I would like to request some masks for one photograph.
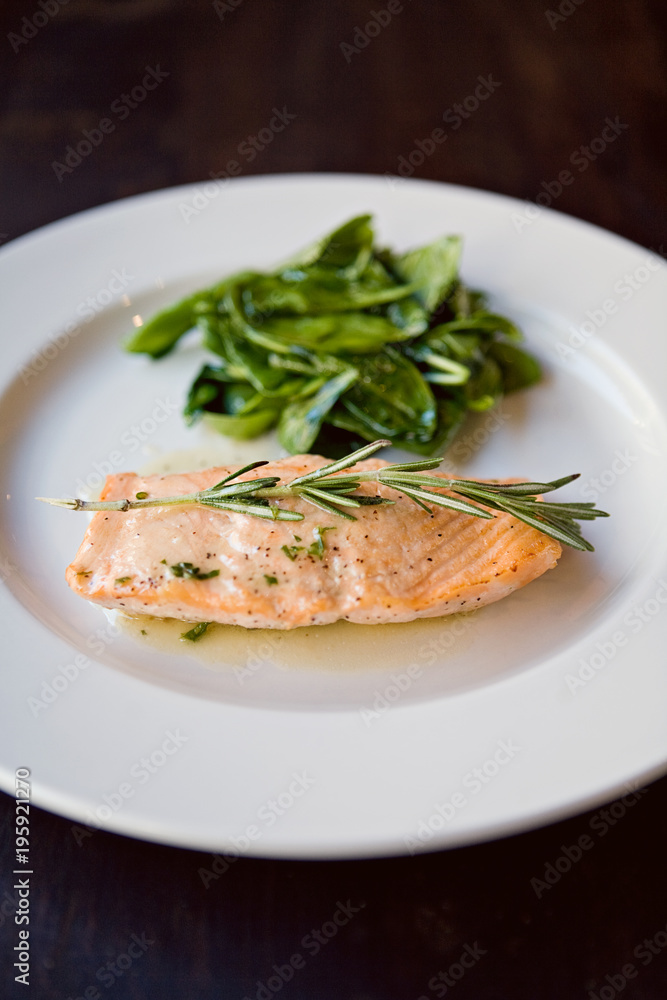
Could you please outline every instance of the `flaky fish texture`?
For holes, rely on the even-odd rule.
[[[354,510],[355,522],[326,513],[299,499],[284,500],[279,505],[304,513],[303,521],[268,521],[243,514],[190,505],[95,513],[66,576],[71,588],[87,600],[131,614],[238,625],[250,628],[289,629],[344,619],[364,624],[398,622],[468,611],[502,599],[554,567],[562,551],[558,542],[503,512],[488,520],[434,506],[430,515],[406,497],[377,483],[362,483],[359,492],[395,499],[394,506],[364,506]],[[151,497],[182,495],[207,489],[234,471],[234,467],[219,467],[197,472],[163,475],[118,474],[107,477],[101,500],[131,498],[143,490]],[[327,458],[300,454],[279,460],[243,475],[242,480],[275,475],[287,481],[329,463]],[[202,575],[218,569],[219,574],[207,579],[174,576],[170,566],[190,562]],[[390,463],[371,458],[344,472],[378,469]],[[308,551],[320,534],[325,544],[321,557]]]

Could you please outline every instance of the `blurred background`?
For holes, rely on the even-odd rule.
[[[14,0],[0,9],[0,241],[5,243],[40,226],[90,207],[155,189],[233,175],[326,171],[422,177],[504,193],[587,220],[664,254],[666,250],[667,186],[666,181],[667,7],[659,0],[423,0],[214,0]],[[67,821],[36,810],[31,821],[40,881],[31,923],[33,969],[31,995],[56,1000],[79,997],[269,1000],[279,992],[287,999],[420,1000],[453,995],[459,1000],[559,1000],[563,998],[662,1000],[667,996],[667,881],[664,847],[667,830],[667,778],[653,784],[564,876],[543,889],[533,881],[599,819],[599,811],[504,841],[414,858],[353,862],[281,862],[239,859],[205,888],[199,872],[213,863],[209,855],[146,844],[99,832],[78,844]],[[2,905],[0,909],[0,995],[22,995],[11,967],[13,802],[2,795]],[[305,934],[330,919],[340,902],[359,911],[304,967],[288,977],[285,964]],[[127,952],[135,935],[131,965],[113,963]],[[448,141],[434,141],[434,130],[444,130]]]
[[[567,168],[577,180],[564,189],[555,207],[648,245],[665,238],[667,137],[665,131],[667,10],[660,0],[552,0],[468,0],[458,3],[345,0],[279,2],[271,0],[40,0],[2,5],[2,212],[5,240],[76,211],[141,192],[210,178],[236,159],[244,175],[300,171],[397,173],[401,160],[440,126],[449,138],[413,170],[419,176],[496,191],[532,201]],[[58,176],[52,167],[104,117],[112,119],[116,129],[71,173]],[[251,158],[238,147],[268,125],[275,107],[297,117]],[[159,68],[164,75],[154,89],[135,100],[147,67]],[[624,126],[612,142],[595,144],[609,119]],[[480,77],[491,82],[490,92],[473,110]],[[572,167],[571,156],[592,143],[595,147]]]

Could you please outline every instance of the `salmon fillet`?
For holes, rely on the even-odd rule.
[[[95,512],[78,552],[66,575],[70,587],[85,599],[127,613],[264,628],[287,629],[345,619],[357,623],[403,622],[470,610],[500,600],[555,566],[562,549],[558,542],[502,512],[488,521],[436,506],[430,516],[410,500],[377,483],[362,483],[359,492],[384,495],[397,501],[394,506],[365,506],[355,510],[356,522],[330,515],[301,500],[291,499],[281,504],[304,514],[304,521],[268,521],[238,513],[196,506],[151,507],[127,512]],[[156,475],[118,474],[107,477],[101,500],[131,498],[143,490],[151,497],[186,494],[209,488],[235,469],[220,467],[186,474]],[[330,462],[320,456],[300,455],[278,460],[244,475],[243,480],[273,475],[289,480]],[[218,575],[207,579],[176,577],[169,567],[189,562],[203,574],[218,569]],[[322,534],[324,549],[321,558],[307,551],[322,528],[334,529]],[[377,469],[390,463],[373,459],[358,463],[354,470]]]

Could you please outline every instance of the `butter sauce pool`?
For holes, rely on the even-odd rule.
[[[413,664],[421,671],[444,657],[449,657],[471,645],[477,611],[464,614],[379,625],[363,625],[342,621],[327,625],[284,630],[264,629],[248,629],[238,626],[213,624],[196,642],[180,638],[193,624],[178,620],[116,614],[113,620],[122,632],[137,642],[171,655],[188,655],[212,670],[234,669],[241,683],[268,664],[284,669],[307,669],[331,671],[386,670],[405,673]]]

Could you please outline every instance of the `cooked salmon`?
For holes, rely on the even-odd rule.
[[[554,567],[562,550],[558,542],[503,512],[488,520],[435,506],[431,515],[405,497],[377,483],[362,483],[359,492],[396,499],[394,506],[364,506],[355,510],[356,522],[325,513],[305,501],[293,499],[280,503],[305,515],[303,521],[267,521],[243,514],[190,505],[95,513],[76,556],[66,573],[69,585],[85,599],[127,613],[264,628],[288,629],[344,619],[360,623],[400,622],[467,611],[502,599]],[[151,497],[180,495],[207,489],[234,471],[230,466],[183,474],[157,475],[118,474],[107,477],[101,500],[130,499],[143,490]],[[279,460],[243,475],[242,480],[274,475],[289,481],[329,462],[320,456],[300,455]],[[377,469],[390,463],[373,459],[358,463],[353,470]],[[179,565],[191,568],[179,577]]]

